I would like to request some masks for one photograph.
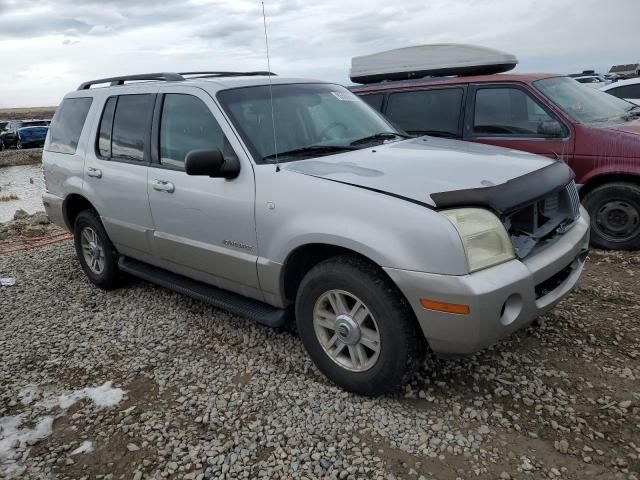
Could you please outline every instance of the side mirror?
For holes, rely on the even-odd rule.
[[[240,171],[240,163],[236,157],[224,159],[222,152],[218,149],[208,149],[206,150],[195,150],[188,153],[185,159],[185,170],[188,175],[207,176],[217,178],[226,178],[228,179],[237,177]]]
[[[541,122],[538,126],[538,134],[540,134],[549,137],[561,137],[563,134],[563,130],[562,125],[558,122],[554,120],[550,121]]]

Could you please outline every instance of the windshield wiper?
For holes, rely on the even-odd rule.
[[[320,154],[339,153],[339,152],[355,150],[356,149],[350,146],[328,145],[311,145],[287,151],[280,152],[265,156],[263,160],[275,159],[277,157],[303,156],[309,154]]]
[[[395,137],[398,137],[406,139],[408,138],[412,138],[411,135],[408,135],[396,132],[380,132],[375,134],[355,140],[350,143],[352,146],[364,144],[378,140],[382,140],[391,139]]]
[[[437,137],[450,138],[456,139],[459,138],[459,135],[451,132],[435,130],[407,130],[407,133],[417,136],[425,135]]]

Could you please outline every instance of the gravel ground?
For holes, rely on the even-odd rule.
[[[556,309],[529,328],[479,354],[459,360],[426,359],[424,368],[401,393],[378,398],[364,398],[345,393],[328,382],[313,366],[294,333],[266,328],[142,281],[130,280],[119,290],[104,293],[88,283],[76,262],[71,242],[67,241],[34,250],[0,255],[0,276],[15,276],[15,286],[0,288],[0,453],[0,476],[27,478],[181,478],[436,479],[603,478],[638,480],[640,469],[640,415],[639,254],[593,252],[578,289]],[[90,398],[89,387],[99,387],[113,395],[111,407]],[[76,404],[64,405],[54,399],[75,391]],[[22,435],[7,442],[11,427]]]

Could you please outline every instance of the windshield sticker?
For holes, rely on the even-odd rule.
[[[360,100],[356,96],[349,92],[338,92],[332,91],[334,92],[330,92],[339,100],[344,101],[356,101]]]

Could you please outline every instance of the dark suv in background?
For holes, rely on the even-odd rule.
[[[481,76],[435,77],[403,81],[387,81],[350,88],[358,95],[408,133],[418,135],[430,135],[489,144],[530,152],[564,160],[575,172],[582,201],[591,216],[592,242],[595,246],[612,249],[640,249],[640,107],[592,88],[586,87],[567,77],[541,74],[495,74]]]

